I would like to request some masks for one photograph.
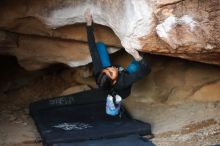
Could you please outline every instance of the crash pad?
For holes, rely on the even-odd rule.
[[[68,143],[64,143],[56,144],[53,146],[155,146],[152,142],[147,139],[145,139],[142,137],[138,135],[127,135],[129,136],[125,136],[116,138],[101,139],[95,140],[89,140],[80,142]]]
[[[131,118],[131,117],[123,106],[122,106],[120,115],[115,117],[110,116],[106,115],[105,110],[105,100],[107,95],[108,94],[99,89],[95,89],[66,96],[56,97],[51,99],[43,100],[35,102],[30,105],[30,113],[34,120],[41,135],[43,143],[46,145],[54,145],[63,143],[82,142],[86,143],[93,142],[101,140],[100,144],[103,142],[107,142],[112,138],[118,138],[123,137],[134,134],[135,135],[144,135],[151,134],[151,128],[150,124],[139,121]],[[119,141],[121,140],[116,139],[111,139],[113,140]],[[108,139],[104,141],[103,139]]]

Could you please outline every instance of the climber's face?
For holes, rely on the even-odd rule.
[[[104,69],[103,71],[113,82],[113,86],[116,82],[118,77],[118,68],[113,66],[114,67],[109,67]]]

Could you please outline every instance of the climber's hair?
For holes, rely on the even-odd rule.
[[[109,79],[109,75],[108,77],[105,72],[101,72],[99,76],[98,75],[97,83],[100,88],[105,89],[110,89],[112,87],[113,83],[112,79],[110,77]]]

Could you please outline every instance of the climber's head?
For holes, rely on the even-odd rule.
[[[100,74],[97,81],[98,85],[102,88],[107,89],[111,88],[117,81],[118,75],[118,68],[113,66],[112,67],[108,67],[103,70]]]

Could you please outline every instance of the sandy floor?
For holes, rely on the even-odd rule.
[[[185,103],[178,105],[173,106],[169,105],[164,105],[160,104],[156,105],[151,105],[144,103],[134,101],[131,99],[126,104],[131,113],[135,118],[152,124],[152,129],[155,136],[152,140],[156,145],[161,146],[166,146],[187,145],[202,146],[220,144],[220,103]]]

